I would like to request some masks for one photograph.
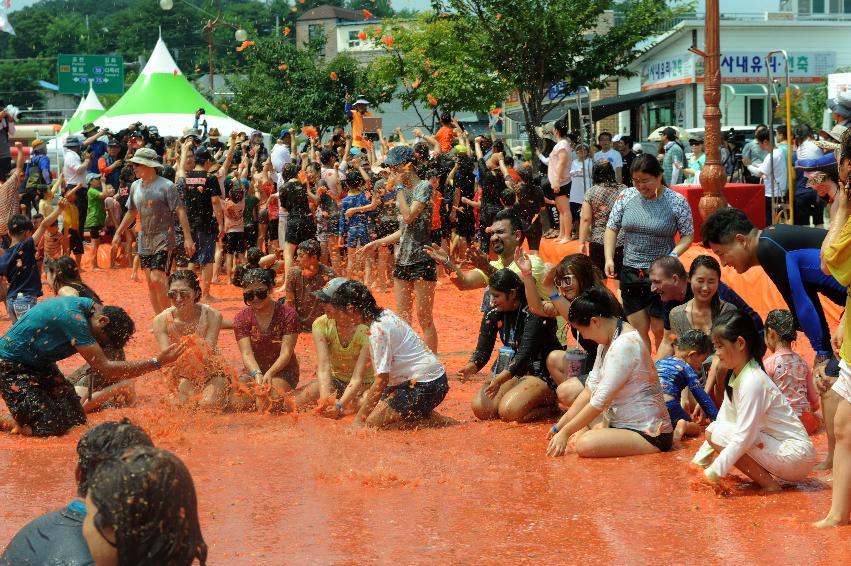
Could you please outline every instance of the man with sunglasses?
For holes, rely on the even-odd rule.
[[[137,179],[131,185],[126,204],[127,211],[114,236],[114,241],[120,241],[123,234],[135,220],[138,210],[140,225],[137,243],[141,266],[144,270],[153,309],[157,315],[170,305],[166,292],[167,288],[166,280],[170,258],[175,246],[175,237],[173,219],[176,213],[184,235],[184,246],[187,257],[192,257],[195,251],[195,245],[185,209],[174,184],[157,173],[164,167],[154,150],[147,148],[140,148],[129,161],[133,167]]]

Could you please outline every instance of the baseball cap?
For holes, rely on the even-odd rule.
[[[206,162],[212,159],[211,155],[208,149],[204,147],[200,147],[194,151],[194,156],[196,163]]]
[[[117,140],[113,139],[109,141],[107,145],[109,147],[120,147],[120,143]]]
[[[101,176],[99,173],[96,173],[91,172],[86,174],[86,182],[89,183],[93,180],[96,179],[100,180]]]
[[[321,290],[313,292],[314,295],[319,301],[327,303],[332,301],[335,294],[343,284],[349,281],[349,278],[337,277],[330,280]]]
[[[612,138],[612,142],[617,142],[621,141],[622,137],[622,135],[620,134],[615,134]]]

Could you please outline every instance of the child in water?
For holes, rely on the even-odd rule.
[[[726,379],[724,400],[717,420],[706,428],[706,440],[718,457],[704,469],[705,479],[715,485],[735,467],[758,484],[764,493],[781,490],[777,478],[792,482],[804,479],[815,465],[816,455],[812,441],[787,400],[761,366],[765,345],[750,318],[737,310],[721,314],[714,322],[711,335],[716,354],[723,366],[733,371]]]
[[[708,356],[712,348],[711,342],[708,336],[700,330],[691,330],[673,340],[674,355],[658,360],[655,364],[672,424],[675,428],[674,439],[678,440],[685,436],[698,436],[703,430],[682,407],[681,396],[684,389],[688,388],[705,415],[712,420],[717,419],[717,409],[713,401],[701,386],[697,373]]]
[[[797,336],[797,331],[790,310],[776,309],[769,312],[765,322],[765,341],[767,348],[773,353],[764,359],[765,370],[787,399],[809,434],[813,434],[820,426],[820,421],[813,411],[819,408],[820,397],[814,383],[812,373],[806,361],[790,348]]]

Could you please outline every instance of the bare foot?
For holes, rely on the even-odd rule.
[[[843,520],[843,519],[836,517],[832,515],[828,515],[825,519],[813,523],[813,526],[817,528],[830,528],[848,524],[849,522],[847,518]]]

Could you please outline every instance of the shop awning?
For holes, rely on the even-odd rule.
[[[722,84],[722,88],[726,90],[734,96],[766,96],[768,90],[766,85],[760,84],[731,84]]]
[[[674,93],[680,86],[667,87],[609,97],[596,101],[591,102],[594,122],[626,110],[632,109],[652,100],[666,97]],[[576,99],[570,99],[555,105],[544,117],[545,122],[556,120],[563,116],[568,112],[577,112]],[[522,123],[524,119],[522,107],[507,113],[506,117]],[[583,108],[585,103],[583,98]]]

